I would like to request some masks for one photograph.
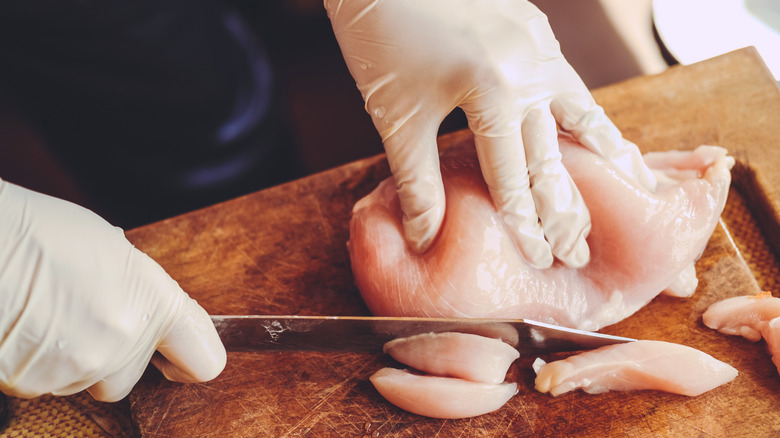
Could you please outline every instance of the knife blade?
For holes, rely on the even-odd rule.
[[[522,355],[541,354],[555,352],[588,350],[608,345],[635,341],[635,339],[561,327],[526,319],[485,319],[471,318],[459,319],[437,318],[339,316],[256,315],[216,315],[210,316],[227,351],[288,351],[292,350],[330,352],[381,352],[384,344],[393,339],[426,333],[461,332],[499,338],[516,347]]]

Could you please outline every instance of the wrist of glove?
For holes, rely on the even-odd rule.
[[[179,381],[204,381],[214,378],[224,367],[227,355],[206,312],[184,293],[175,281],[153,260],[132,246],[120,229],[112,226],[90,211],[71,203],[30,191],[0,179],[0,390],[7,394],[22,397],[34,397],[42,394],[67,395],[87,389],[97,400],[116,401],[125,396],[139,379],[156,349],[163,355],[154,361],[166,377]]]

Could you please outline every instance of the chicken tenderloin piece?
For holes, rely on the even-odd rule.
[[[768,292],[764,292],[751,296],[739,296],[723,300],[712,305],[706,310],[702,317],[704,325],[725,334],[741,336],[751,341],[756,342],[764,338],[766,342],[774,363],[780,374],[780,298],[774,297]]]
[[[383,368],[370,377],[371,382],[385,399],[403,410],[431,418],[454,419],[473,417],[489,413],[499,409],[517,392],[517,383],[492,384],[475,382],[456,378],[414,374],[408,371],[391,368]]]
[[[580,329],[596,330],[632,315],[665,289],[677,295],[689,295],[696,286],[694,265],[716,226],[727,197],[733,161],[721,147],[703,146],[691,151],[648,154],[648,164],[660,181],[653,192],[627,179],[620,170],[575,142],[571,136],[561,134],[559,140],[563,161],[590,210],[592,226],[588,241],[592,258],[587,266],[576,270],[559,263],[541,271],[524,262],[494,205],[481,175],[473,143],[465,142],[447,149],[439,159],[448,203],[441,231],[430,249],[421,255],[410,251],[404,241],[400,207],[393,182],[388,179],[355,205],[350,226],[349,252],[355,281],[367,305],[374,315],[436,317],[523,318]]]
[[[495,411],[505,404],[517,391],[516,383],[503,383],[509,366],[519,357],[518,351],[501,340],[472,334],[452,332],[423,334],[394,340],[385,344],[384,351],[400,362],[426,374],[384,367],[369,378],[381,395],[391,403],[407,411],[428,417],[449,419],[473,417]]]
[[[636,390],[657,390],[689,396],[697,396],[732,380],[737,376],[737,370],[705,353],[683,345],[659,341],[640,340],[633,342],[608,346],[569,357],[563,360],[547,363],[540,359],[536,360],[533,366],[537,374],[535,386],[538,391],[556,396],[580,388],[587,393],[598,394],[613,390],[623,391]]]
[[[396,339],[385,344],[383,350],[399,362],[429,374],[459,378],[475,382],[490,383],[496,384],[503,382],[509,367],[519,356],[519,351],[500,340],[466,333],[446,332],[448,333],[431,333]]]

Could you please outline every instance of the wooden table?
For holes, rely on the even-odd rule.
[[[185,385],[169,382],[151,368],[129,396],[132,415],[142,436],[458,436],[765,436],[780,433],[780,378],[763,345],[717,334],[702,325],[700,315],[709,304],[729,296],[759,292],[756,281],[730,239],[727,228],[719,226],[697,266],[701,285],[692,299],[660,297],[628,319],[603,330],[608,333],[682,343],[703,350],[735,366],[741,373],[733,382],[696,398],[649,391],[595,395],[574,393],[555,398],[533,391],[532,357],[519,359],[508,376],[519,383],[520,393],[497,412],[468,420],[434,420],[403,412],[381,399],[368,381],[369,374],[392,361],[380,354],[264,353],[229,353],[227,369],[213,382]],[[129,239],[160,263],[195,298],[212,314],[243,314],[359,315],[368,314],[353,284],[345,245],[351,206],[390,174],[382,156],[348,164],[310,177],[127,232]],[[779,249],[780,149],[780,90],[753,50],[746,49],[691,66],[676,67],[658,76],[642,77],[595,91],[595,96],[626,135],[644,150],[691,149],[703,143],[727,147],[737,159],[734,181],[765,230],[775,230],[772,242]],[[440,138],[441,146],[472,139],[466,131]]]

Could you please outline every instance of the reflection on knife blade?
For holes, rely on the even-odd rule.
[[[340,351],[363,352],[380,352],[385,343],[396,338],[412,336],[423,333],[454,332],[470,333],[502,339],[516,347],[522,356],[554,352],[588,350],[607,345],[634,341],[635,339],[621,337],[561,327],[529,320],[515,319],[478,319],[474,318],[458,319],[435,318],[338,316],[263,316],[259,315],[239,316],[215,315],[212,320],[225,346],[228,351],[270,351],[291,350],[335,352]]]

